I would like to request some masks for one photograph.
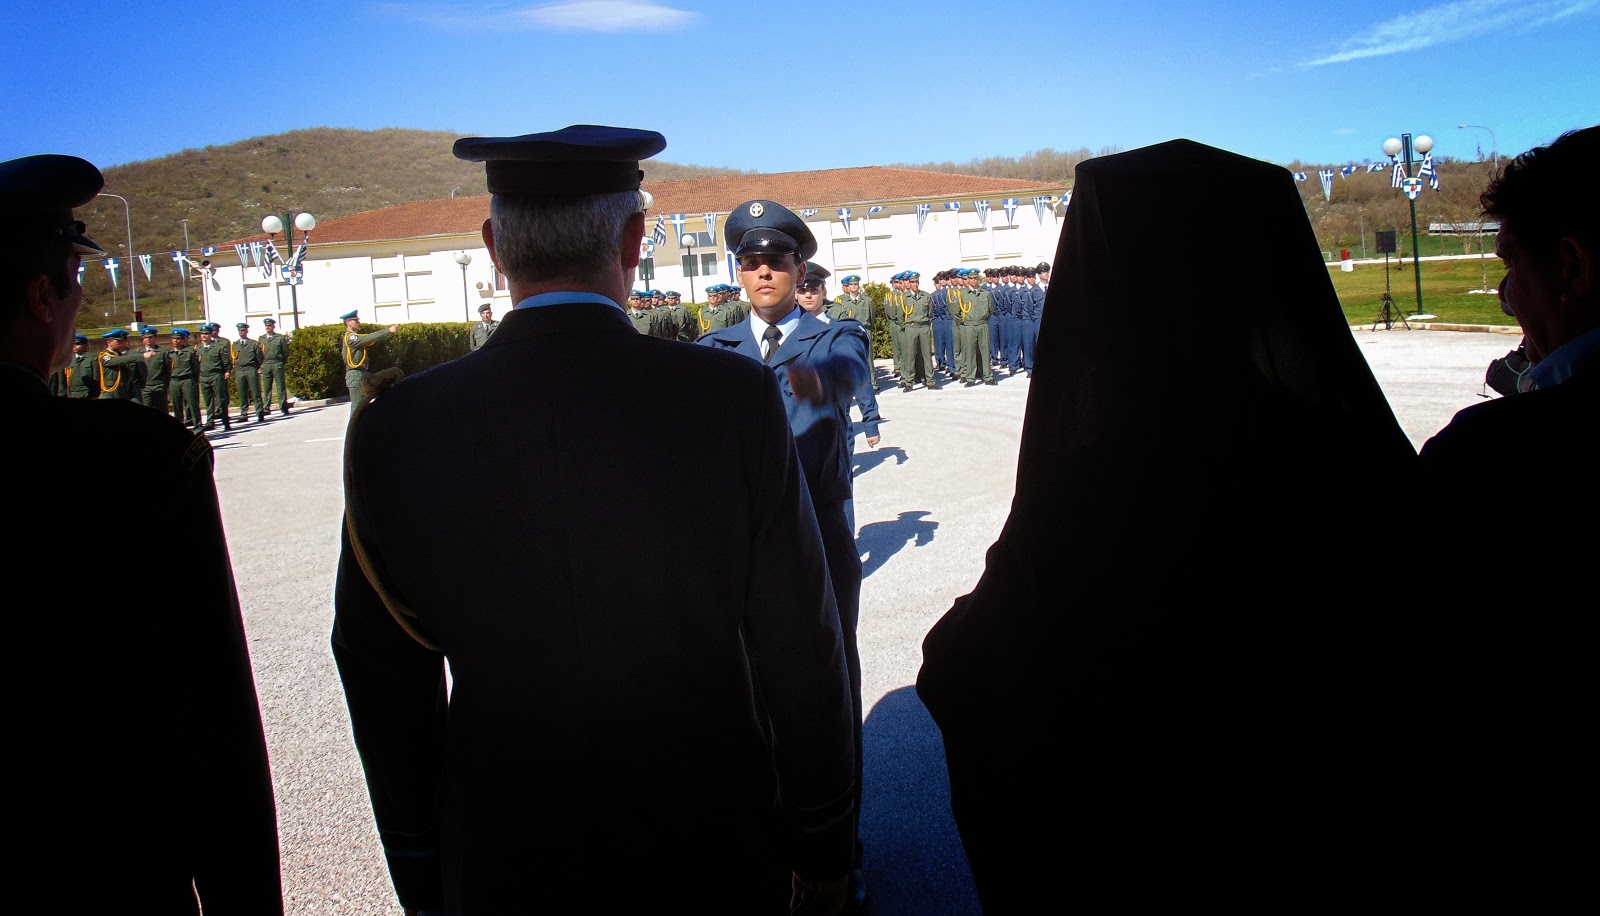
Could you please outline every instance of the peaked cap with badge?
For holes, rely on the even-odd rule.
[[[831,274],[829,270],[811,261],[806,261],[806,273],[800,282],[801,287],[821,286]]]
[[[726,247],[735,257],[759,253],[794,253],[802,260],[807,260],[816,254],[818,242],[800,217],[782,205],[772,201],[757,199],[740,204],[730,213],[724,224],[724,239]]]
[[[96,166],[78,157],[55,154],[44,154],[19,158],[0,163],[0,204],[6,212],[2,237],[16,241],[29,241],[53,235],[70,243],[79,255],[104,255],[103,249],[84,234],[86,226],[73,218],[73,209],[91,202],[104,186],[104,178]]]
[[[461,160],[486,163],[487,190],[492,194],[528,195],[539,196],[592,195],[639,190],[644,176],[638,161],[658,154],[667,147],[665,137],[654,131],[593,125],[573,125],[559,130],[511,137],[469,137],[456,140],[452,155]]]

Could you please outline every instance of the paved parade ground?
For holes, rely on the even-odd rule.
[[[1007,518],[1029,381],[1020,375],[993,386],[902,392],[885,382],[879,396],[885,423],[878,448],[858,453],[856,514],[864,572],[859,639],[864,680],[866,780],[863,819],[867,876],[874,916],[935,916],[979,912],[949,810],[940,736],[914,693],[923,636],[957,597],[972,589],[984,567],[984,554]],[[276,785],[287,912],[356,914],[399,913],[382,861],[329,644],[342,503],[341,459],[348,404],[334,402],[213,435],[220,497],[250,643]],[[1479,401],[1485,366],[1518,343],[1515,334],[1357,329],[1353,332],[1412,442],[1418,447],[1459,409]],[[485,478],[427,481],[394,499],[449,499],[460,487],[493,485]],[[1367,475],[1349,481],[1352,499],[1383,502],[1384,487]],[[711,861],[703,874],[684,877],[714,893],[718,868]],[[672,546],[619,543],[595,548],[672,550]],[[517,563],[509,553],[483,557],[484,564]],[[1199,379],[1190,396],[1201,406],[1208,393]],[[1393,479],[1392,487],[1421,483]]]

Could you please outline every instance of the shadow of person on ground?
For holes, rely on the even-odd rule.
[[[869,576],[910,541],[915,540],[915,545],[921,547],[930,544],[940,523],[922,520],[931,513],[922,509],[900,513],[896,520],[870,523],[862,527],[857,537],[857,552],[867,554],[863,561],[862,575],[864,579]]]
[[[941,734],[912,687],[906,686],[887,694],[870,710],[863,727],[864,772],[861,832],[864,848],[864,868],[872,916],[964,916],[982,913],[949,803],[949,786]]]
[[[896,466],[903,464],[909,459],[903,449],[896,447],[886,447],[867,451],[857,452],[854,456],[852,472],[852,477],[857,477],[882,464],[890,458],[894,458]]]

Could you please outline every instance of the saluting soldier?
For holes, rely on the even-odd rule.
[[[469,332],[469,352],[474,352],[484,345],[499,326],[499,322],[493,319],[493,304],[486,302],[481,305],[478,311],[480,316],[480,322],[472,326]]]
[[[340,316],[345,324],[346,329],[341,350],[346,370],[346,381],[352,413],[369,398],[363,393],[362,382],[373,373],[370,361],[370,348],[399,330],[396,324],[364,335],[360,334],[360,322],[357,309]]]
[[[249,337],[249,323],[241,322],[236,325],[239,338],[230,344],[230,357],[233,362],[235,379],[240,394],[241,412],[239,418],[242,423],[247,422],[253,402],[258,422],[264,421],[266,410],[261,387],[260,370],[262,358],[260,345]]]
[[[97,375],[97,365],[94,355],[88,352],[89,339],[85,335],[75,334],[71,359],[63,371],[67,397],[81,399],[89,399],[98,398],[100,390]]]
[[[199,390],[200,362],[199,351],[192,345],[190,332],[184,328],[177,328],[172,332],[170,362],[169,402],[173,415],[186,426],[197,429],[202,428],[201,403]]]
[[[262,394],[269,413],[276,393],[281,415],[286,416],[289,411],[289,403],[287,395],[285,368],[291,340],[290,336],[278,334],[275,329],[275,319],[269,317],[262,320],[266,330],[259,342],[261,349],[261,366],[260,373]]]
[[[139,354],[128,352],[127,347],[128,331],[124,329],[115,329],[100,336],[106,341],[106,349],[100,353],[97,360],[96,377],[101,397],[119,400],[137,400],[136,368],[143,360]]]
[[[160,347],[158,343],[159,329],[147,326],[142,329],[143,347],[139,354],[143,360],[143,381],[140,402],[163,413],[168,413],[168,391],[171,373],[171,358],[169,349]]]
[[[224,430],[232,430],[229,416],[230,400],[229,382],[233,369],[229,347],[216,339],[221,326],[212,322],[200,326],[200,345],[196,348],[200,366],[199,383],[204,404],[206,421],[203,428],[208,431],[215,431],[219,419]]]

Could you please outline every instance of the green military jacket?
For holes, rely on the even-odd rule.
[[[165,390],[170,382],[173,362],[172,350],[159,347],[150,347],[140,351],[144,370],[143,389],[148,390]],[[154,354],[145,359],[147,353]]]
[[[902,294],[904,323],[908,325],[930,325],[932,316],[931,307],[931,295],[925,291],[919,290],[914,292]]]
[[[68,396],[73,398],[88,399],[97,398],[100,393],[96,357],[88,352],[81,354],[75,354],[65,370]]]
[[[893,326],[903,326],[905,322],[905,317],[903,309],[904,303],[904,292],[892,290],[886,294],[884,305],[886,320]]]
[[[627,309],[627,315],[636,332],[642,335],[653,336],[657,325],[657,320],[653,310]]]
[[[184,345],[173,348],[170,352],[170,380],[177,381],[196,379],[200,376],[200,355],[197,349],[192,345]]]
[[[230,342],[229,351],[234,367],[259,370],[262,362],[261,345],[254,339],[242,338]]]
[[[827,315],[833,319],[853,319],[870,328],[873,318],[873,303],[870,297],[864,294],[858,297],[851,297],[847,295],[842,295],[827,308]]]
[[[139,393],[139,365],[143,362],[141,353],[126,351],[120,354],[106,350],[97,355],[96,379],[103,397],[125,400],[136,400]]]
[[[703,334],[733,326],[739,320],[735,310],[725,305],[720,304],[714,307],[709,305],[702,307],[698,315],[697,324],[699,334]]]
[[[201,378],[231,373],[233,367],[229,346],[219,341],[214,341],[209,344],[200,344],[195,347],[198,357]]]
[[[469,352],[475,351],[484,345],[499,326],[499,321],[493,320],[486,324],[481,320],[471,325],[469,333]]]
[[[346,334],[342,348],[342,355],[348,376],[349,372],[373,372],[369,362],[369,348],[390,335],[388,328],[382,328],[376,331],[363,335],[350,332]]]
[[[281,365],[285,363],[288,355],[291,338],[287,335],[270,332],[262,335],[257,342],[260,346],[261,352],[262,365],[273,364]]]
[[[987,322],[992,310],[992,299],[987,291],[952,286],[947,289],[947,307],[956,325],[974,325]]]

